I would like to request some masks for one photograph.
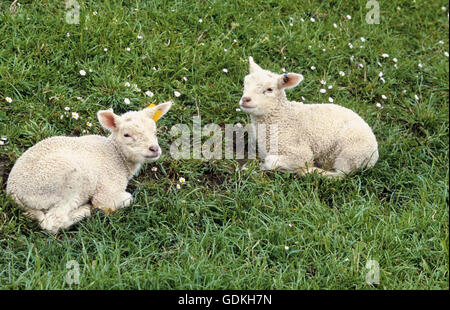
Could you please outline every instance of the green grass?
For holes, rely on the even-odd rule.
[[[380,1],[381,17],[379,26],[365,23],[366,1],[239,1],[109,1],[105,4],[80,0],[80,25],[66,24],[64,1],[23,1],[15,14],[9,12],[10,1],[0,2],[0,135],[8,138],[0,150],[0,289],[52,289],[68,288],[93,289],[402,289],[449,289],[449,170],[448,166],[449,126],[449,72],[448,43],[449,27],[445,1]],[[169,129],[178,122],[192,126],[192,118],[199,110],[204,124],[250,123],[249,117],[237,109],[250,54],[262,66],[276,72],[285,70],[304,74],[305,81],[287,94],[289,98],[299,100],[303,95],[305,103],[333,101],[357,112],[372,126],[379,142],[380,160],[373,169],[358,172],[343,180],[327,180],[315,175],[300,177],[288,174],[260,171],[258,161],[215,160],[174,160],[167,153],[172,140]],[[174,98],[175,106],[158,124],[160,143],[166,154],[155,164],[146,166],[128,185],[136,201],[128,208],[109,216],[95,215],[54,237],[40,230],[37,224],[27,219],[6,194],[5,185],[8,173],[14,162],[25,150],[44,138],[55,135],[106,134],[96,120],[96,111],[110,107],[119,113]],[[375,259],[380,265],[380,285],[366,285],[366,262]],[[71,286],[65,282],[66,262],[76,260],[80,265],[80,283]],[[324,94],[319,93],[321,78],[334,86]],[[123,85],[127,80],[143,90],[137,93]],[[80,114],[79,120],[72,119],[64,107]],[[187,179],[180,189],[176,189],[180,176]],[[156,95],[150,99],[142,93],[148,89]],[[124,104],[124,97],[132,100],[129,106]],[[84,77],[78,73],[82,69],[88,72]],[[175,99],[173,91],[183,94]]]

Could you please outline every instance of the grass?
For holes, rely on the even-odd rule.
[[[11,1],[0,2],[0,135],[7,138],[0,150],[0,288],[7,289],[435,289],[449,289],[449,170],[448,166],[449,126],[449,76],[448,9],[446,1],[380,1],[381,24],[366,24],[366,1],[240,1],[110,1],[100,4],[93,1],[80,1],[80,25],[65,22],[66,10],[62,1],[22,1],[15,14],[10,12]],[[379,142],[380,160],[373,169],[358,172],[343,180],[323,179],[316,175],[301,177],[285,173],[260,171],[258,160],[174,160],[167,154],[172,140],[169,129],[178,122],[192,126],[192,116],[200,112],[203,124],[249,123],[249,117],[237,109],[250,54],[262,66],[276,72],[285,70],[304,74],[305,81],[287,94],[290,99],[304,98],[305,103],[333,101],[357,112],[372,126]],[[6,194],[5,185],[8,173],[14,162],[25,150],[44,138],[55,135],[106,134],[96,120],[96,110],[112,107],[117,112],[141,108],[152,102],[161,102],[174,98],[175,107],[158,123],[160,143],[166,154],[155,164],[146,166],[128,185],[136,201],[128,208],[110,216],[95,215],[54,237],[40,230],[37,224],[27,219]],[[366,284],[368,260],[376,260],[380,267],[380,285]],[[69,285],[65,280],[69,260],[78,261],[80,268],[80,283]],[[319,93],[322,79],[334,86],[324,94]],[[124,86],[127,81],[141,88],[141,93]],[[79,120],[71,118],[65,107],[79,114]],[[181,176],[187,179],[180,189],[175,188]],[[143,94],[148,89],[156,95],[150,99]],[[131,105],[124,105],[124,98],[130,98]]]

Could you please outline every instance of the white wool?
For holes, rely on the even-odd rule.
[[[119,116],[108,110],[99,111],[97,115],[102,126],[111,131],[111,135],[107,137],[92,135],[77,137],[58,136],[45,139],[27,150],[16,162],[10,173],[7,183],[7,191],[15,200],[31,217],[39,221],[42,228],[54,233],[63,228],[67,228],[90,214],[92,208],[98,208],[110,213],[127,206],[131,203],[132,195],[126,191],[127,183],[139,169],[143,163],[157,160],[161,154],[156,135],[156,125],[152,118],[157,110],[164,114],[171,108],[172,102],[167,102],[152,108],[139,111],[131,111]]]
[[[278,154],[259,152],[264,162],[260,168],[268,170],[278,169],[288,171],[294,171],[301,174],[316,171],[323,175],[330,176],[343,176],[360,167],[372,167],[378,159],[378,148],[376,139],[369,125],[357,114],[351,110],[335,104],[305,104],[293,101],[288,101],[284,89],[295,87],[303,80],[303,76],[295,73],[279,75],[263,69],[254,62],[250,56],[250,74],[245,77],[243,96],[240,101],[241,109],[250,114],[254,130],[254,134],[258,135],[257,131],[260,124],[264,124],[268,135],[270,125],[276,125],[278,129]],[[267,146],[269,145],[269,139],[265,139]]]

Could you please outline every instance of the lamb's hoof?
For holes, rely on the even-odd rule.
[[[97,215],[102,216],[106,215],[105,211],[101,209],[97,208],[94,208],[91,213],[93,214],[91,215]]]

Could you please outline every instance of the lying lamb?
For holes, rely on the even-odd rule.
[[[102,110],[97,113],[98,118],[103,127],[112,132],[109,137],[94,135],[75,137],[56,136],[44,140],[27,150],[17,161],[12,169],[7,182],[7,191],[22,208],[33,218],[39,221],[42,228],[52,233],[56,233],[60,229],[67,228],[91,214],[91,208],[97,208],[109,213],[127,206],[131,203],[132,195],[126,191],[127,183],[139,170],[143,163],[155,161],[160,157],[161,153],[156,134],[156,125],[152,117],[156,114],[164,115],[171,107],[172,102],[168,102],[139,111],[131,111],[119,116],[114,114],[112,110]]]
[[[333,176],[343,176],[360,167],[373,167],[378,159],[378,150],[376,138],[368,124],[356,113],[346,108],[333,104],[305,104],[287,100],[284,88],[293,88],[303,80],[303,75],[292,73],[280,75],[263,69],[254,62],[252,57],[249,57],[250,74],[245,77],[243,96],[239,103],[243,111],[250,113],[254,137],[259,136],[258,129],[265,125],[265,131],[269,134],[269,126],[275,124],[277,128],[278,150],[277,154],[262,152],[260,147],[260,155],[264,161],[260,168],[267,170],[277,169],[297,172],[301,174],[317,171],[320,175]],[[268,149],[269,143],[265,142],[265,148]]]

